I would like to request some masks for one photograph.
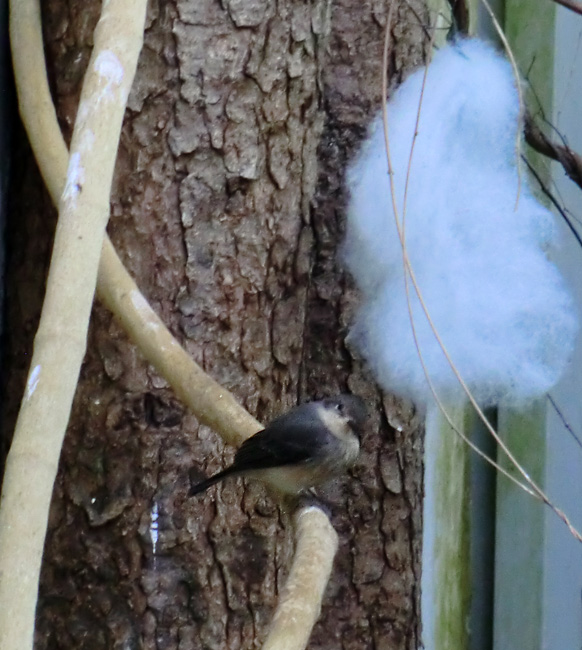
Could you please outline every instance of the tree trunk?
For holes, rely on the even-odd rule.
[[[344,341],[357,297],[336,259],[346,201],[344,169],[380,104],[381,51],[387,7],[383,2],[268,0],[154,0],[150,6],[145,44],[122,135],[111,207],[110,236],[143,293],[197,362],[264,422],[299,402],[347,390],[364,396],[372,414],[354,474],[323,490],[341,545],[311,647],[413,649],[419,644],[419,571],[421,518],[421,422],[410,407],[380,393]],[[234,453],[181,406],[161,378],[145,363],[107,311],[96,303],[84,364],[54,493],[41,582],[36,645],[39,649],[180,648],[249,648],[261,642],[293,551],[290,518],[257,483],[232,481],[200,498],[187,499],[190,473],[198,478],[222,467]],[[19,139],[9,218],[5,432],[13,427],[39,311],[54,219],[25,143]],[[48,64],[63,130],[69,138],[101,3],[87,0],[47,0],[43,5]],[[401,6],[394,32],[393,79],[424,57],[421,0]]]

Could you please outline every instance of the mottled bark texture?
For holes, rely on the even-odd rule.
[[[418,645],[421,476],[420,421],[408,407],[380,394],[344,341],[356,296],[336,259],[345,208],[344,170],[380,101],[381,48],[387,7],[381,0],[308,0],[154,0],[150,7],[146,39],[121,141],[109,230],[114,243],[146,296],[196,360],[263,421],[300,401],[349,389],[365,397],[373,413],[354,474],[324,490],[341,540],[336,566],[310,647],[336,649],[412,649]],[[260,485],[231,481],[200,499],[186,499],[189,471],[198,477],[219,468],[233,456],[212,431],[199,426],[129,343],[109,314],[96,305],[82,374],[53,499],[38,610],[38,649],[175,648],[252,648],[262,639],[293,548],[288,514],[277,507]],[[54,217],[22,140],[13,191],[9,238],[8,337],[5,432],[12,428],[37,319]],[[43,5],[50,72],[62,127],[69,138],[100,3],[83,0],[46,0]],[[393,80],[424,57],[421,0],[403,3],[394,29]]]

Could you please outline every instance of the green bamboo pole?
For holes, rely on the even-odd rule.
[[[496,502],[495,576],[493,650],[511,650],[516,647],[537,648],[542,647],[543,628],[542,606],[543,596],[545,531],[544,527],[545,513],[539,503],[502,478],[498,476]],[[503,26],[523,78],[527,78],[524,88],[525,103],[534,116],[540,101],[546,115],[551,115],[554,79],[554,30],[556,5],[546,0],[505,0]],[[537,402],[521,415],[502,409],[499,414],[499,433],[534,480],[543,488],[546,453],[546,433],[545,410],[543,402]],[[550,169],[548,159],[528,149],[524,152],[548,182]],[[501,459],[502,465],[512,472],[505,459]]]
[[[425,444],[425,488],[421,596],[423,639],[425,646],[434,650],[468,650],[469,636],[468,627],[471,609],[470,526],[469,498],[470,486],[470,449],[451,427],[435,405],[427,414]],[[448,32],[446,27],[451,25],[452,18],[449,1],[429,0],[428,5],[432,14],[438,17],[434,27],[437,31],[434,45],[441,47],[445,45]],[[457,430],[468,435],[465,425],[467,410],[463,407],[446,403],[445,407]],[[470,30],[476,21],[476,7],[473,1],[467,4]]]
[[[469,635],[468,628],[471,606],[470,539],[470,449],[451,427],[435,405],[428,412],[426,422],[425,453],[425,485],[422,592],[423,639],[425,646],[434,650],[468,650]],[[455,407],[448,404],[447,411],[457,430],[465,432],[465,421],[466,409],[462,406]]]
[[[542,612],[544,565],[545,510],[539,502],[517,488],[502,477],[497,477],[495,550],[493,650],[513,650],[518,647],[525,648],[542,648],[543,621]],[[519,461],[537,483],[543,486],[546,450],[545,411],[544,402],[539,402],[524,414],[516,414],[501,409],[499,416],[499,433],[511,448]],[[514,474],[515,470],[502,459],[501,464]]]

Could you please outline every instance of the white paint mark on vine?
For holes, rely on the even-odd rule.
[[[114,99],[113,95],[114,85],[117,89],[121,84],[124,77],[124,70],[123,66],[116,55],[109,50],[103,50],[97,56],[93,65],[94,70],[105,80],[106,85],[97,101],[105,98],[110,100]]]
[[[84,167],[81,164],[81,155],[78,151],[71,154],[68,167],[66,182],[62,197],[62,201],[70,201],[75,204],[77,196],[81,192],[85,177]]]
[[[81,101],[77,111],[76,121],[79,125],[86,120],[91,111],[91,107],[88,101]]]
[[[31,398],[37,387],[39,382],[41,370],[41,366],[37,365],[30,373],[27,382],[25,394],[25,400],[29,400]]]
[[[92,150],[95,140],[95,136],[94,132],[90,129],[85,129],[82,134],[77,148],[80,152],[84,153]]]
[[[130,295],[130,299],[134,307],[141,315],[145,320],[147,328],[154,331],[159,329],[159,323],[154,320],[151,315],[152,311],[150,305],[138,290],[133,290]]]

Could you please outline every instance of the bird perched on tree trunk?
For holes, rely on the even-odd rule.
[[[192,486],[189,492],[190,497],[200,493],[228,476],[244,476],[263,480],[283,493],[294,495],[327,481],[354,464],[358,456],[360,447],[359,439],[368,415],[363,400],[356,396],[343,394],[337,396],[303,404],[276,418],[265,428],[244,441],[236,453],[232,465],[201,482]]]

